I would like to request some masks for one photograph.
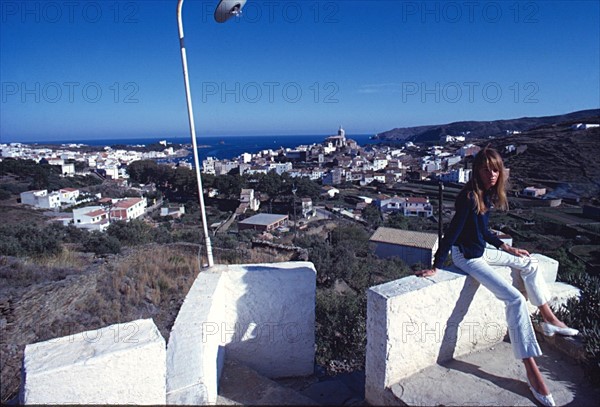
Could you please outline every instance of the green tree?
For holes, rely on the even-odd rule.
[[[282,192],[282,182],[281,177],[274,171],[272,171],[267,174],[263,175],[259,180],[258,187],[257,186],[258,191],[262,192],[267,194],[272,201]]]
[[[315,313],[317,322],[316,327],[317,348],[316,355],[317,363],[326,366],[331,370],[358,370],[364,368],[364,363],[366,344],[366,297],[362,295],[341,295],[332,290],[322,290],[317,292]],[[344,367],[336,369],[335,365]]]
[[[369,205],[364,209],[362,214],[364,219],[368,223],[371,228],[375,229],[380,226],[383,222],[381,214],[378,208],[374,205]]]
[[[388,217],[384,225],[385,226],[387,227],[405,230],[409,229],[408,228],[408,219],[402,213],[398,212],[392,212]]]
[[[130,245],[136,245],[149,243],[153,241],[154,234],[151,226],[148,224],[138,219],[134,219],[129,222],[119,221],[111,223],[107,230],[108,235],[117,239],[121,244]]]
[[[159,168],[158,170],[159,165],[153,160],[142,160],[138,161],[135,161],[129,164],[127,168],[127,172],[133,181],[145,184],[151,182],[157,182],[158,180]]]
[[[97,255],[116,254],[120,253],[121,249],[121,244],[119,240],[113,236],[97,231],[93,231],[87,235],[83,241],[83,249],[87,252],[92,252]]]
[[[50,225],[42,228],[33,224],[23,224],[21,225],[6,225],[0,226],[0,240],[4,243],[0,245],[0,254],[20,256],[39,256],[54,255],[62,251],[62,240],[61,235],[57,229]]]
[[[228,174],[216,177],[213,184],[214,188],[218,189],[219,193],[224,195],[230,198],[238,198],[240,195],[242,187],[242,181],[240,175],[232,175]]]
[[[307,177],[300,177],[302,178],[297,178],[293,181],[297,189],[297,196],[302,197],[310,197],[315,202],[320,196],[321,186],[316,182]]]
[[[186,196],[191,195],[195,193],[197,194],[197,182],[196,178],[195,173],[188,168],[182,167],[177,167],[172,174],[172,178],[170,182],[172,184],[172,188],[181,196]]]

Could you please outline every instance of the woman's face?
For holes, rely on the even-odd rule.
[[[486,167],[481,167],[479,171],[479,178],[483,185],[486,190],[492,188],[497,183],[499,175],[499,171],[497,170]]]

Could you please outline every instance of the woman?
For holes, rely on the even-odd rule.
[[[515,356],[523,360],[526,370],[528,384],[533,395],[543,405],[554,406],[554,401],[533,358],[542,354],[534,333],[524,297],[512,284],[494,271],[490,266],[507,266],[519,270],[531,303],[538,307],[544,321],[542,327],[545,335],[551,336],[557,333],[562,335],[573,336],[578,334],[577,330],[568,327],[556,317],[548,305],[549,294],[535,258],[530,257],[529,253],[525,250],[512,247],[503,242],[488,229],[489,209],[493,207],[504,210],[509,209],[506,194],[506,177],[502,159],[496,150],[487,147],[478,153],[473,162],[473,170],[471,179],[459,194],[455,203],[456,212],[445,234],[435,255],[433,268],[416,272],[418,276],[426,277],[434,275],[443,264],[451,248],[452,258],[455,265],[477,280],[497,297],[505,303],[509,334]],[[485,250],[486,242],[500,250]]]

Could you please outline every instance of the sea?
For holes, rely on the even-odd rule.
[[[231,159],[237,157],[243,153],[255,153],[269,149],[276,150],[282,147],[287,148],[294,148],[301,145],[308,145],[322,142],[331,135],[291,135],[271,136],[255,135],[251,136],[197,136],[197,142],[200,160],[211,157],[219,159]],[[146,145],[165,140],[169,143],[178,144],[191,144],[191,137],[164,137],[162,138],[128,138],[110,139],[78,140],[74,139],[66,140],[57,140],[38,142],[45,144],[83,144],[97,146],[127,145],[129,146]],[[361,134],[359,135],[346,135],[348,139],[354,140],[361,146],[376,144],[381,141],[371,139],[372,135]]]

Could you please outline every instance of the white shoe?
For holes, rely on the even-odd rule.
[[[555,402],[553,398],[552,394],[549,393],[548,395],[543,395],[537,392],[530,383],[528,378],[527,377],[527,381],[529,388],[533,395],[535,399],[539,402],[544,406],[556,406]]]
[[[579,331],[575,329],[567,327],[559,327],[546,322],[542,322],[541,325],[544,335],[551,337],[557,334],[565,336],[575,336],[579,334]]]

